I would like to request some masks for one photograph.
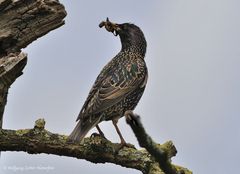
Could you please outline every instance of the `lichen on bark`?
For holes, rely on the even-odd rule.
[[[117,143],[113,143],[99,136],[92,137],[83,139],[85,140],[81,143],[72,143],[68,142],[66,135],[62,135],[53,133],[49,131],[44,128],[45,122],[42,118],[36,121],[33,129],[9,130],[0,130],[0,147],[1,151],[23,151],[32,154],[37,154],[42,153],[73,157],[80,159],[84,159],[91,162],[96,163],[111,163],[119,165],[124,167],[136,169],[141,171],[145,174],[154,174],[163,173],[157,162],[145,149],[138,149],[126,147],[122,148],[119,148],[121,145]],[[181,167],[177,167],[177,171],[185,171],[185,174],[190,174],[191,172]],[[171,142],[167,142],[164,146],[168,148]]]

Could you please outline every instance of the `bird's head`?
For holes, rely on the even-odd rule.
[[[119,35],[121,40],[122,46],[122,50],[131,49],[131,51],[136,51],[144,55],[145,55],[146,49],[147,44],[143,33],[139,27],[131,23],[127,23],[119,24],[111,22],[110,22],[108,18],[107,19],[107,20],[100,23],[99,26],[101,28],[104,26],[106,30],[112,33],[116,36],[118,36]]]

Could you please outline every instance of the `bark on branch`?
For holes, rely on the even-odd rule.
[[[159,164],[160,167],[165,174],[176,174],[185,173],[184,170],[180,170],[175,166],[171,164],[171,157],[175,156],[177,152],[176,148],[174,145],[171,141],[162,145],[155,143],[152,139],[146,132],[142,124],[138,115],[134,114],[130,111],[125,112],[127,124],[128,123],[130,125],[135,135],[136,136],[140,146],[146,148],[146,149],[154,158]]]
[[[23,53],[17,53],[13,54],[13,53],[3,57],[0,60],[0,129],[2,126],[2,119],[6,102],[7,102],[7,98],[8,90],[11,85],[22,73],[22,71],[25,66],[27,62],[27,55]]]
[[[31,154],[35,154],[42,153],[73,157],[80,159],[84,159],[91,162],[96,163],[113,163],[125,167],[136,169],[141,171],[145,174],[159,174],[163,173],[158,164],[155,160],[147,151],[143,149],[139,150],[133,148],[129,148],[125,147],[119,150],[120,144],[114,143],[97,136],[90,138],[85,138],[83,144],[75,143],[69,143],[67,140],[67,136],[52,133],[44,129],[45,121],[42,119],[40,119],[35,122],[35,125],[33,129],[12,130],[0,130],[0,151],[23,151],[27,152]],[[176,167],[177,171],[183,172],[186,174],[190,174],[191,172],[184,168],[180,167]],[[160,146],[170,151],[172,150],[168,148],[172,146],[171,142],[168,142]]]
[[[64,6],[59,3],[58,0],[2,0],[0,3],[0,54],[6,54],[14,52],[19,52],[21,48],[25,47],[33,41],[49,32],[54,29],[59,27],[64,24],[63,18],[67,15],[64,9]]]
[[[64,24],[63,18],[67,15],[64,9],[64,6],[59,3],[58,0],[0,0],[0,128],[2,128],[2,120],[5,106],[7,102],[7,96],[8,90],[13,82],[22,74],[22,71],[25,66],[27,62],[27,58],[26,54],[22,53],[20,55],[21,48],[25,47],[33,41],[52,30]]]

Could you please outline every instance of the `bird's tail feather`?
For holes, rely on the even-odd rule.
[[[80,120],[79,120],[76,126],[70,135],[69,134],[68,140],[74,142],[81,142],[82,140],[92,127],[93,127],[98,123],[94,124],[84,123]]]

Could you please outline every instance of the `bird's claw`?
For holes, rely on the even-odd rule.
[[[128,148],[132,148],[136,149],[136,148],[133,144],[127,143],[121,143],[120,146],[122,148],[127,147]]]
[[[95,132],[91,134],[90,139],[96,137],[100,137],[106,140],[108,139],[103,135],[99,134]]]
[[[127,148],[131,148],[136,149],[136,148],[133,144],[125,143],[122,143],[118,144],[118,145],[116,149],[116,154],[118,154],[120,150],[122,150],[125,146]]]

